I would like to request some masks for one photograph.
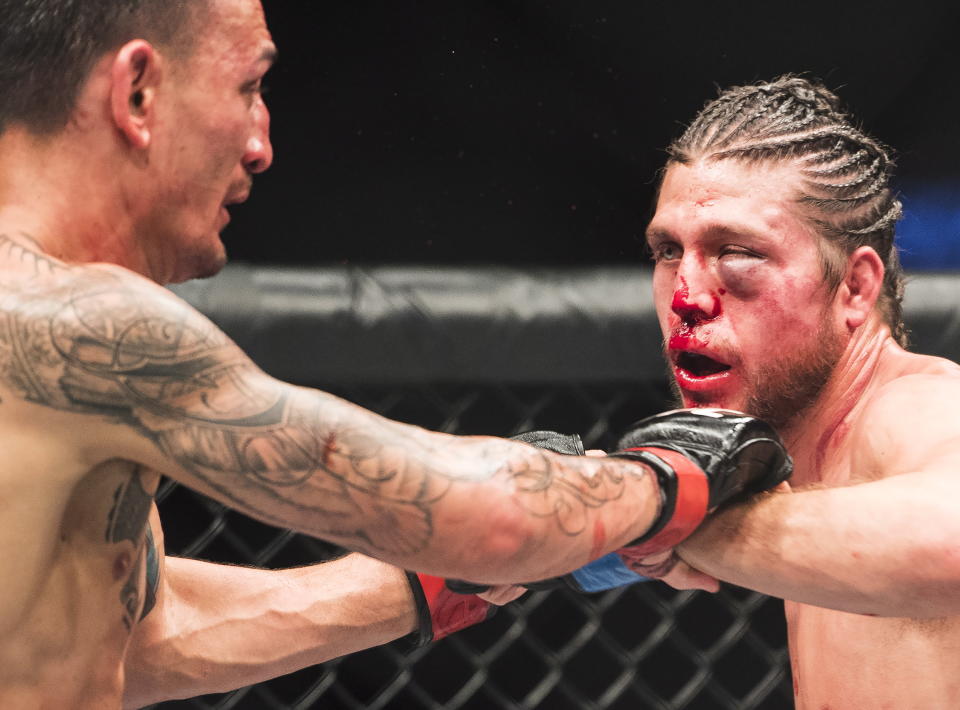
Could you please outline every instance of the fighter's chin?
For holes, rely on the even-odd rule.
[[[684,408],[715,408],[732,410],[737,411],[744,411],[745,403],[742,398],[704,395],[703,393],[689,393],[680,391],[680,402]]]
[[[188,280],[208,278],[216,275],[224,268],[228,260],[225,246],[220,239],[219,235],[214,235],[213,243],[206,249],[196,251],[182,263],[180,268],[170,281],[172,283],[181,283]]]

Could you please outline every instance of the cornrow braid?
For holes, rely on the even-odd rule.
[[[822,252],[826,278],[831,288],[836,288],[842,279],[845,257],[861,246],[871,246],[883,261],[885,269],[883,289],[878,305],[896,340],[906,346],[907,332],[902,319],[903,274],[894,240],[895,226],[903,210],[890,186],[893,164],[889,149],[859,129],[841,106],[838,97],[816,81],[788,74],[771,82],[730,88],[708,103],[682,135],[668,147],[669,162],[688,164],[698,160],[734,159],[750,163],[790,162],[799,169],[801,186],[798,201],[808,208],[815,225],[826,240]]]

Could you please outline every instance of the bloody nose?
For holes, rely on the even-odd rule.
[[[675,291],[671,306],[672,310],[686,323],[695,323],[700,321],[713,319],[719,316],[721,311],[719,298],[710,292],[704,291],[692,297],[688,284],[681,277],[679,288]]]

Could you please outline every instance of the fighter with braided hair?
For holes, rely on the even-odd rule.
[[[689,587],[694,571],[785,599],[796,704],[802,709],[951,708],[960,704],[960,427],[954,403],[960,399],[960,367],[953,362],[908,352],[901,312],[903,278],[893,235],[902,208],[891,186],[891,152],[862,130],[824,85],[802,77],[787,76],[775,81],[729,89],[709,104],[671,146],[647,240],[655,263],[654,298],[676,391],[683,405],[728,407],[766,418],[778,427],[797,466],[789,492],[769,494],[718,513],[675,549],[681,562],[661,576],[676,587]]]

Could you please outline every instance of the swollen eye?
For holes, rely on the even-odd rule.
[[[753,257],[744,257],[742,258],[727,258],[719,260],[717,268],[718,275],[728,291],[741,298],[749,298],[758,294],[773,275],[769,266],[764,260]]]

